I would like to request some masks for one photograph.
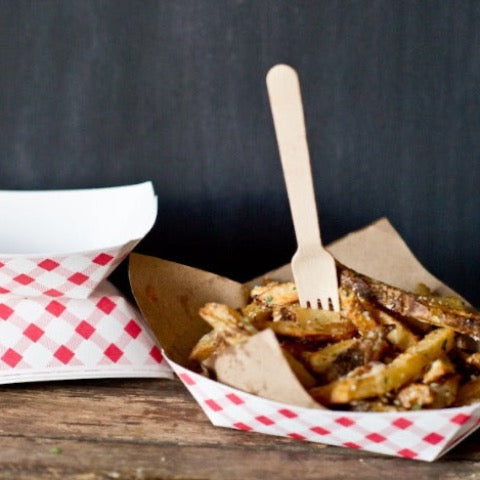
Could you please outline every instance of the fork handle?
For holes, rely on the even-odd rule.
[[[298,248],[313,247],[321,244],[321,240],[312,179],[310,161],[299,80],[296,72],[292,67],[280,64],[271,68],[266,77],[267,87],[279,152],[297,241]]]

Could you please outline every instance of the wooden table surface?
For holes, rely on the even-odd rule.
[[[29,384],[0,387],[0,479],[61,479],[70,478],[79,480],[118,479],[144,480],[151,479],[266,479],[271,477],[277,480],[294,478],[303,480],[328,478],[353,479],[376,479],[381,478],[410,479],[432,478],[480,480],[480,432],[475,433],[445,456],[433,463],[425,463],[258,434],[213,427],[178,380],[131,380],[100,380]]]

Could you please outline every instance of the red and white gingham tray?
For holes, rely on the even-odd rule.
[[[408,412],[377,413],[361,412],[346,412],[306,408],[288,405],[259,397],[206,378],[183,367],[165,357],[169,364],[199,404],[213,425],[309,441],[425,461],[433,461],[451,449],[480,426],[480,403],[466,407]]]
[[[139,240],[135,240],[119,246],[65,255],[33,256],[12,256],[4,255],[0,256],[0,294],[10,294],[22,297],[29,297],[44,296],[52,298],[60,297],[79,298],[87,298],[99,284],[104,279],[114,270],[135,246]]]
[[[150,182],[135,185],[96,189],[45,191],[0,191],[0,222],[3,231],[0,241],[0,384],[46,380],[116,377],[172,377],[171,370],[163,358],[154,338],[144,323],[137,309],[131,306],[113,286],[105,279],[154,225],[157,211],[157,200]]]
[[[111,284],[105,281],[87,299],[55,298],[44,296],[25,298],[17,296],[0,296],[0,384],[35,381],[88,378],[127,377],[162,377],[171,378],[172,374],[148,328],[144,324],[140,315]]]

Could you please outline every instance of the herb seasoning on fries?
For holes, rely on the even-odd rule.
[[[394,411],[427,409],[466,405],[480,401],[480,313],[458,298],[439,296],[421,284],[415,293],[403,291],[338,265],[340,284],[339,292],[341,312],[336,312],[300,307],[294,283],[269,281],[251,290],[249,303],[239,311],[222,304],[208,303],[199,310],[201,316],[213,329],[201,338],[191,352],[190,359],[208,369],[208,359],[219,354],[226,347],[244,342],[259,331],[269,328],[274,331],[292,370],[313,398],[321,404],[330,408],[363,411]]]

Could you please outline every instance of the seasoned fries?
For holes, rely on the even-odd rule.
[[[225,347],[243,342],[250,336],[257,333],[257,329],[237,311],[225,305],[216,303],[208,303],[200,309],[199,313],[202,318],[213,327],[213,330],[203,336],[195,346],[190,354],[190,358],[200,362],[206,361],[209,357],[222,351]]]
[[[339,291],[341,313],[300,307],[295,283],[268,281],[251,289],[250,302],[239,311],[224,305],[209,302],[199,310],[201,316],[213,329],[201,338],[191,352],[190,359],[208,370],[208,359],[220,354],[227,347],[244,342],[259,331],[269,328],[275,333],[286,359],[294,373],[313,398],[321,404],[333,408],[378,412],[442,408],[469,404],[480,400],[480,313],[468,306],[460,299],[435,295],[424,285],[420,285],[415,293],[406,292],[365,276],[339,265],[340,286]]]
[[[276,334],[290,337],[309,338],[319,340],[338,340],[352,337],[355,332],[354,325],[347,319],[336,312],[306,308],[302,308],[298,306],[293,306],[289,308],[283,306],[280,318],[273,320],[269,326],[273,329]]]
[[[337,381],[324,386],[317,387],[311,390],[312,396],[324,404],[340,404],[362,399],[382,396],[405,385],[421,375],[422,371],[427,367],[442,353],[446,353],[453,347],[454,339],[454,330],[444,328],[434,330],[425,336],[422,340],[399,355],[390,364],[371,364],[369,369],[362,367]]]

